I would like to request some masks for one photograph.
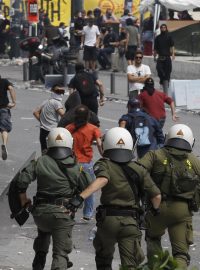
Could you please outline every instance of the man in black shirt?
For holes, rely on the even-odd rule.
[[[115,47],[112,45],[117,41],[117,37],[112,28],[113,27],[108,27],[107,30],[108,33],[104,36],[103,43],[103,44],[102,48],[100,48],[98,56],[98,60],[100,64],[103,67],[100,69],[104,70],[109,69],[111,68],[111,64],[108,58],[113,52],[114,54]]]
[[[2,138],[2,143],[1,147],[2,151],[2,159],[5,160],[7,159],[7,149],[6,147],[8,139],[8,134],[12,129],[11,116],[10,109],[14,107],[16,104],[16,95],[13,87],[11,83],[6,79],[2,79],[0,75],[0,131]],[[13,102],[9,102],[8,94],[8,90],[12,101]]]
[[[168,94],[168,90],[171,72],[172,70],[172,65],[171,56],[173,61],[175,59],[175,55],[174,42],[172,38],[168,33],[167,25],[163,23],[160,27],[161,33],[155,38],[154,51],[154,58],[155,60],[157,55],[158,55],[156,68],[158,73],[158,77],[160,78],[160,84],[163,85],[163,89],[166,94]]]
[[[100,104],[100,106],[104,105],[104,88],[102,82],[92,73],[86,72],[84,69],[84,65],[81,63],[77,63],[75,66],[76,75],[73,77],[69,83],[68,88],[70,89],[77,90],[79,93],[81,99],[81,103],[88,107],[88,108],[96,114],[98,114],[98,101],[97,99],[100,94],[99,106]],[[88,91],[91,86],[93,87],[91,93],[88,94],[84,93],[81,86],[80,77],[84,78],[86,80],[82,82],[87,85],[88,85]]]

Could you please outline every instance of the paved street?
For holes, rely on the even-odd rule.
[[[5,188],[25,160],[32,152],[36,150],[38,156],[40,153],[40,146],[38,138],[39,134],[39,124],[34,118],[32,114],[33,109],[49,96],[49,92],[44,89],[40,86],[30,87],[29,83],[22,83],[22,66],[6,66],[0,68],[0,75],[9,79],[14,83],[17,94],[17,104],[16,108],[12,110],[13,130],[10,134],[8,148],[8,160],[4,161],[0,159],[0,194],[4,192],[0,198],[1,217],[0,222],[0,269],[5,270],[11,269],[18,270],[26,270],[31,269],[31,265],[34,254],[32,248],[33,240],[36,234],[36,228],[31,217],[23,228],[19,228],[14,221],[9,218],[10,213],[8,208]],[[91,270],[95,269],[94,258],[94,251],[92,246],[92,242],[88,240],[88,234],[90,230],[95,224],[94,220],[87,224],[81,222],[82,210],[79,210],[76,219],[77,223],[74,229],[73,240],[74,238],[74,248],[70,258],[74,264],[73,270]],[[126,84],[126,76],[116,74],[117,80],[120,81],[122,90],[118,95],[112,95],[113,100],[109,99],[106,103],[104,107],[100,108],[99,116],[101,121],[101,128],[103,133],[107,129],[117,125],[119,117],[126,112],[126,96],[123,91],[127,91]],[[200,142],[199,119],[199,115],[192,112],[178,110],[178,115],[180,118],[180,122],[189,125],[193,130],[196,139],[194,151],[200,157]],[[199,214],[195,214],[194,219],[194,227],[195,245],[191,247],[191,256],[192,258],[191,265],[195,265],[200,267],[199,251],[200,245],[200,219]],[[104,74],[100,74],[100,76],[107,86],[106,95],[110,97],[109,82],[109,77]],[[113,267],[114,270],[119,270],[119,257],[116,251]],[[170,111],[168,111],[168,116],[164,130],[166,131],[173,123],[170,115]],[[168,238],[166,236],[163,240],[163,245],[165,249],[170,249]],[[51,251],[48,256],[47,264],[45,270],[50,269],[51,255]],[[31,197],[35,191],[35,183],[28,189]],[[95,149],[95,161],[99,157]],[[96,204],[98,204],[99,192],[96,196]],[[143,246],[145,249],[145,244],[143,240]]]

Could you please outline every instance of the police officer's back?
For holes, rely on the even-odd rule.
[[[173,255],[177,260],[178,264],[181,269],[186,269],[190,262],[189,249],[189,245],[193,243],[192,214],[193,211],[198,211],[200,200],[199,202],[200,191],[200,160],[192,154],[192,148],[194,143],[194,139],[192,131],[189,127],[183,124],[177,124],[170,128],[166,137],[165,147],[158,150],[148,152],[143,158],[138,161],[141,164],[148,169],[154,181],[160,189],[162,193],[162,202],[160,208],[160,215],[156,216],[146,215],[147,225],[146,237],[147,243],[147,256],[150,261],[154,254],[158,253],[162,250],[161,243],[161,238],[164,234],[166,229],[168,229]]]
[[[51,235],[53,239],[53,259],[51,269],[63,270],[69,268],[70,264],[72,266],[71,262],[69,263],[68,255],[72,249],[72,228],[75,223],[73,216],[66,214],[64,205],[68,203],[69,199],[76,194],[80,192],[87,187],[91,180],[89,176],[81,170],[81,167],[76,162],[72,152],[73,139],[70,133],[65,128],[53,128],[48,135],[48,153],[40,157],[36,161],[32,161],[21,173],[18,179],[17,184],[20,196],[22,206],[32,203],[26,196],[26,190],[31,182],[37,179],[37,192],[34,198],[32,214],[38,229],[38,235],[34,241],[33,247],[35,252],[35,257],[33,261],[33,270],[40,270],[44,269],[46,258],[48,252]]]
[[[96,217],[97,223],[97,233],[93,243],[96,253],[96,266],[98,270],[103,269],[111,270],[115,244],[118,244],[121,261],[122,266],[132,270],[134,269],[143,261],[144,257],[140,244],[141,238],[141,232],[138,225],[139,213],[139,202],[141,198],[142,192],[146,191],[153,205],[155,213],[159,206],[160,200],[160,191],[151,180],[150,176],[144,168],[132,162],[133,156],[133,141],[130,133],[125,128],[115,127],[106,132],[103,142],[103,159],[101,159],[95,164],[94,168],[96,179],[92,184],[77,197],[73,198],[70,202],[69,209],[76,209],[82,201],[95,191],[101,189],[101,195],[100,200],[101,204],[97,209],[97,213]],[[133,185],[129,183],[129,179]]]

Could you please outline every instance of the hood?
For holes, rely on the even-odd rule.
[[[144,86],[143,90],[144,90],[149,94],[147,95],[152,96],[154,94],[155,90],[154,85],[153,87],[151,86]]]
[[[71,109],[75,108],[76,106],[81,104],[81,99],[78,91],[76,91],[71,94],[69,96],[65,103],[66,112],[70,110]]]
[[[167,146],[163,147],[169,152],[169,154],[173,155],[175,159],[176,158],[178,160],[183,160],[187,158],[189,153],[190,153],[189,151],[177,149],[172,147]]]

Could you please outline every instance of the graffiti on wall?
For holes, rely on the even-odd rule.
[[[53,25],[59,25],[60,22],[64,22],[68,26],[70,21],[71,15],[71,0],[38,0],[38,7],[44,9],[47,14],[48,12],[48,15]],[[13,1],[7,0],[0,0],[0,10],[3,12],[4,16],[9,17],[9,15],[13,13],[12,12],[13,7],[16,9],[18,9],[25,14],[25,18],[27,13],[27,9],[26,5],[27,1],[25,0],[17,0]]]

